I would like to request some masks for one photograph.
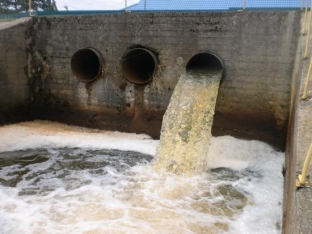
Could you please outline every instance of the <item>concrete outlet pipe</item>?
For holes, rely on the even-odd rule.
[[[74,76],[78,78],[80,81],[85,82],[90,82],[95,80],[101,77],[103,68],[104,66],[104,60],[100,52],[95,49],[91,47],[89,47],[76,51],[78,52],[75,52],[71,59],[71,68]]]
[[[189,60],[186,66],[186,71],[189,72],[187,71],[197,70],[197,69],[205,71],[206,70],[217,70],[222,71],[222,76],[221,81],[225,74],[225,66],[223,62],[220,57],[213,53],[209,52],[203,52],[195,55]]]
[[[147,49],[143,48],[136,48],[130,50],[123,56],[122,61],[122,72],[125,78],[130,82],[137,84],[144,84],[150,81],[152,78],[154,74],[157,69],[159,62],[157,57],[154,53]]]

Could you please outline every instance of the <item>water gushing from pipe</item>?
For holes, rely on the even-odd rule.
[[[158,170],[166,169],[167,171],[171,171],[177,174],[189,174],[206,171],[207,167],[207,158],[211,134],[211,130],[219,85],[222,74],[222,70],[210,70],[200,71],[196,70],[185,75],[182,75],[176,86],[167,110],[164,116],[159,146],[156,153],[155,165]]]

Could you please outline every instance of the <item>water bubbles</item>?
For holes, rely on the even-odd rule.
[[[66,125],[60,133],[54,129],[52,136],[47,138],[40,148],[38,143],[47,133],[47,126],[38,125],[39,129],[23,131],[21,135],[14,133],[17,143],[26,139],[25,135],[32,136],[33,148],[26,150],[8,151],[0,153],[0,233],[29,234],[40,233],[67,234],[86,233],[171,233],[281,233],[281,228],[283,179],[280,170],[283,160],[283,154],[260,142],[244,141],[230,137],[212,138],[209,155],[210,161],[210,169],[192,176],[180,175],[169,172],[159,173],[154,170],[153,154],[146,154],[124,149],[124,145],[132,147],[130,143],[135,138],[142,151],[155,152],[158,141],[148,140],[144,137],[124,134],[102,133],[91,133],[87,130],[80,129],[78,134]],[[111,143],[105,146],[103,139]],[[274,177],[275,183],[267,183]],[[64,148],[64,135],[67,142]],[[4,139],[0,144],[7,144]],[[5,132],[10,133],[6,127]],[[118,150],[119,145],[123,150]]]

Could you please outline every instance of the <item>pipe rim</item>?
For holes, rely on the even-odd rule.
[[[145,84],[151,81],[154,75],[158,68],[159,61],[156,54],[152,51],[148,49],[144,48],[135,48],[127,51],[123,57],[121,63],[122,69],[122,73],[126,80],[132,83],[137,84]],[[138,65],[134,63],[140,63],[141,67],[140,69]],[[134,60],[138,60],[136,62]]]
[[[191,62],[197,58],[195,57],[203,56],[207,55],[212,57],[218,61],[220,68],[221,71],[222,69],[221,82],[222,83],[225,76],[226,70],[226,69],[225,65],[223,61],[216,53],[209,51],[205,51],[196,54],[191,57],[187,63],[186,67],[186,71],[192,70],[189,67]]]
[[[94,81],[98,79],[102,76],[103,70],[104,65],[105,67],[105,62],[103,57],[101,53],[96,49],[93,47],[87,47],[78,50],[74,53],[71,59],[71,69],[74,76],[79,80],[85,83],[88,83]],[[86,77],[90,75],[88,75],[82,74],[82,70],[80,67],[77,71],[77,64],[75,64],[75,60],[79,58],[76,56],[81,56],[85,54],[86,53],[90,53],[90,52],[94,54],[96,56],[98,64],[97,66],[96,73],[91,77]],[[81,66],[87,65],[91,65],[89,64],[84,64]],[[91,55],[87,55],[85,56],[89,56]]]

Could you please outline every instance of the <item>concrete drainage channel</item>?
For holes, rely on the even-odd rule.
[[[204,64],[211,57],[204,50],[209,49],[221,56],[226,66],[226,78],[220,87],[213,129],[215,136],[226,134],[238,137],[265,141],[284,150],[289,110],[289,100],[292,93],[292,76],[297,43],[300,30],[300,12],[262,11],[251,11],[237,12],[231,11],[226,12],[174,13],[105,14],[98,16],[86,16],[34,18],[28,22],[2,30],[0,36],[4,50],[0,66],[2,99],[1,106],[4,110],[0,117],[3,123],[25,120],[30,110],[6,111],[6,107],[24,104],[30,99],[26,81],[36,79],[32,73],[25,74],[25,66],[30,71],[35,70],[38,66],[29,62],[48,58],[41,63],[52,71],[42,82],[34,82],[34,98],[42,90],[40,97],[49,101],[43,108],[39,105],[31,106],[34,113],[30,116],[84,126],[88,126],[105,129],[148,133],[157,138],[163,113],[181,72]],[[309,187],[295,192],[292,182],[295,178],[297,162],[296,152],[290,152],[287,157],[291,159],[287,166],[295,165],[293,171],[286,175],[286,183],[290,186],[289,192],[285,190],[287,194],[284,224],[285,233],[308,233],[311,226],[307,218],[308,210],[303,208],[310,205],[308,197]],[[127,48],[127,45],[144,41],[149,41],[149,46],[159,49],[158,54],[146,47]],[[104,35],[110,35],[101,39],[106,43],[97,48],[98,38]],[[93,84],[91,93],[83,89],[84,84]],[[139,65],[139,59],[133,60],[137,56],[149,64]],[[300,155],[308,146],[298,145]],[[64,25],[70,27],[69,34],[64,33]],[[293,79],[301,76],[300,66]],[[12,40],[20,42],[8,47]],[[274,39],[267,37],[274,32]],[[38,53],[31,53],[36,50],[41,53],[37,59]],[[161,82],[153,84],[157,77]],[[302,103],[302,107],[307,108],[307,103]],[[78,46],[71,51],[72,44]],[[151,69],[140,70],[144,66]],[[138,118],[136,126],[132,123]],[[297,115],[292,118],[297,122]],[[67,60],[71,57],[71,65]],[[297,56],[302,58],[302,52]],[[298,142],[294,139],[295,147]],[[301,154],[306,156],[307,151]]]
[[[153,77],[157,71],[160,62],[157,53],[146,48],[134,48],[127,51],[122,58],[121,63],[123,76],[128,81],[135,84],[146,84],[152,81]],[[103,75],[105,75],[103,71],[105,67],[105,61],[100,51],[92,47],[88,47],[79,50],[72,55],[71,62],[71,67],[73,75],[82,82],[88,83],[97,80]],[[225,66],[220,57],[213,53],[209,52],[203,52],[194,55],[188,62],[186,66],[186,71],[197,69],[219,69],[223,70],[222,79],[225,75]]]

